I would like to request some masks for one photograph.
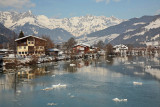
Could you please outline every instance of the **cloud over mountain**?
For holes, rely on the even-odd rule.
[[[22,8],[27,7],[33,7],[36,5],[29,0],[0,0],[0,6],[3,7],[8,7],[17,8],[21,8],[24,7]]]

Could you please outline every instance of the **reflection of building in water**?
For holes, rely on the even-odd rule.
[[[29,68],[21,68],[23,69],[19,70],[18,75],[19,78],[24,78],[31,79],[36,77],[34,76],[39,76],[44,75],[48,72],[45,71],[45,67],[38,68],[34,69],[32,69],[28,67]]]
[[[128,57],[126,56],[122,57],[118,57],[114,58],[114,64],[119,63],[123,63],[128,62]]]
[[[11,89],[15,87],[16,79],[16,74],[14,73],[7,73],[5,76],[1,77],[0,78],[0,90],[7,90]]]
[[[146,72],[153,76],[154,77],[155,77],[160,80],[160,69],[156,68],[154,68],[156,69],[152,68],[149,67],[145,69],[145,73]]]

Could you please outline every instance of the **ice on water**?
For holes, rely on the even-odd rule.
[[[113,101],[118,102],[127,102],[129,100],[125,99],[114,98],[113,100],[112,98]]]
[[[144,83],[140,82],[133,82],[134,85],[142,85]]]
[[[47,87],[41,90],[47,90],[45,91],[49,90],[62,88],[66,88],[68,86],[65,84],[61,85],[60,83],[56,85],[52,85],[51,87]]]
[[[49,103],[46,105],[50,106],[54,106],[58,104],[54,103]]]

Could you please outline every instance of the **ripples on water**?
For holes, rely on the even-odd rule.
[[[7,72],[1,73],[0,76],[0,107],[21,107],[19,106],[28,107],[45,107],[49,106],[68,107],[131,107],[160,107],[160,61],[158,57],[153,57],[149,56],[143,57],[137,57],[122,57],[106,58],[102,57],[99,59],[88,60],[66,61],[55,62],[49,63],[39,64],[35,67],[21,67],[15,70],[7,69]],[[75,64],[75,66],[70,66],[70,64]],[[16,70],[16,73],[12,72]]]

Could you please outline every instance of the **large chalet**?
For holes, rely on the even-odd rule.
[[[42,38],[31,35],[27,36],[25,36],[17,39],[15,40],[17,43],[17,55],[23,57],[34,55],[36,56],[40,56],[45,55],[45,50],[46,40]]]

